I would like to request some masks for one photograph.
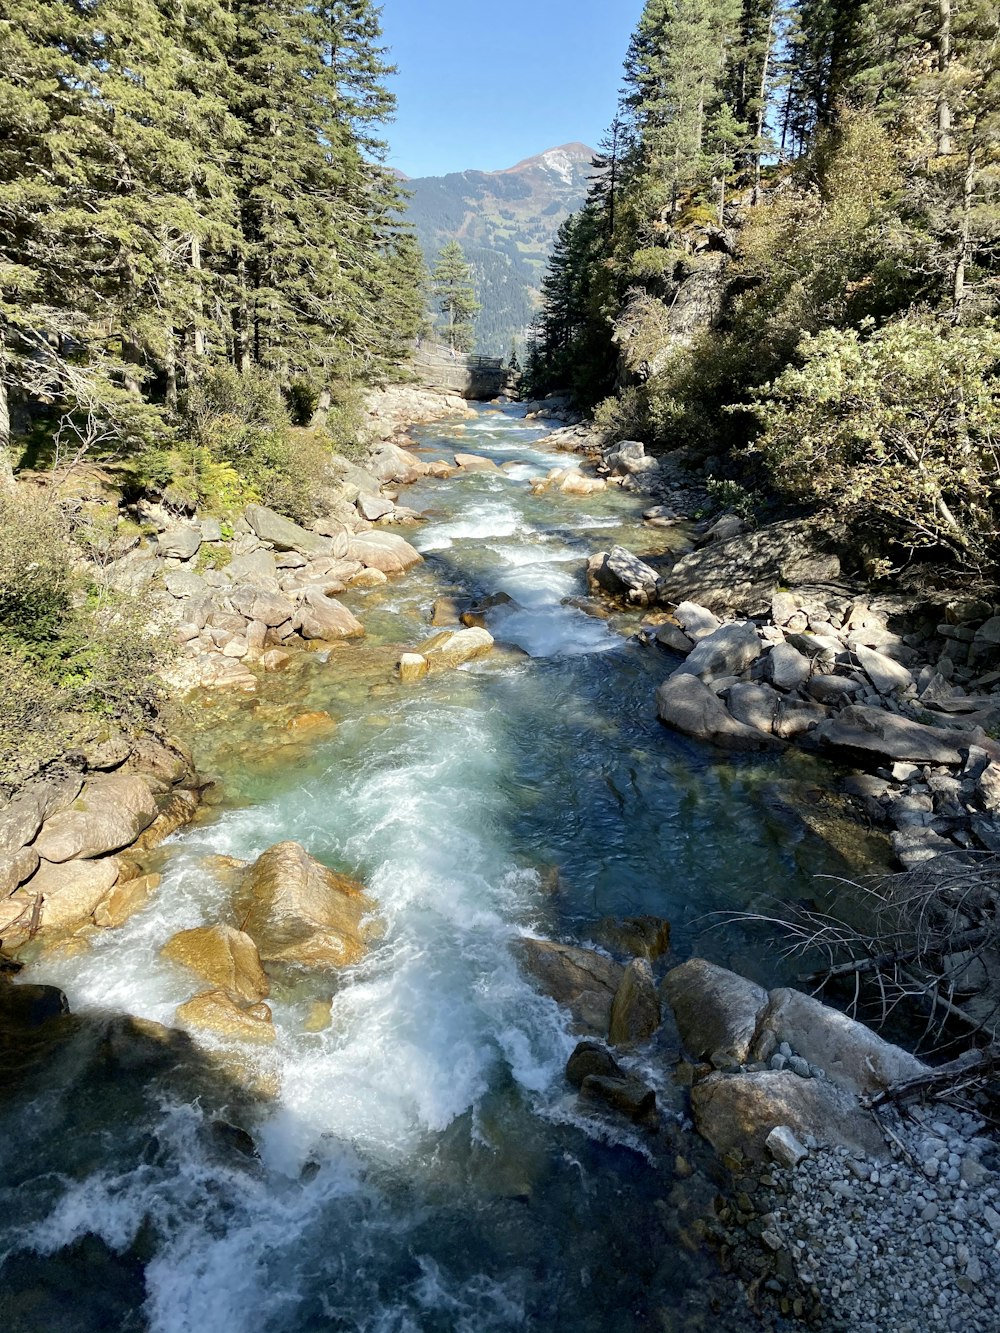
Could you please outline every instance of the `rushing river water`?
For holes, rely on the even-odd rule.
[[[816,780],[803,760],[724,762],[658,726],[653,696],[672,659],[626,635],[638,618],[607,620],[583,610],[585,557],[614,539],[655,556],[672,538],[642,529],[640,500],[618,490],[585,498],[531,495],[528,483],[562,460],[538,444],[545,430],[509,411],[484,410],[471,420],[418,433],[428,457],[468,448],[514,467],[409,487],[403,499],[428,515],[410,534],[426,563],[385,588],[345,598],[366,624],[368,638],[266,682],[258,699],[207,703],[200,715],[200,764],[218,774],[225,801],[162,849],[163,883],[152,904],[120,930],[99,933],[86,949],[43,953],[25,977],[62,986],[80,1020],[76,1036],[30,1069],[0,1103],[0,1318],[11,1333],[148,1329],[158,1333],[313,1333],[473,1333],[507,1329],[603,1331],[749,1329],[752,1317],[689,1230],[712,1199],[708,1176],[675,1169],[678,1152],[700,1165],[710,1160],[682,1125],[682,1096],[667,1068],[669,1034],[636,1063],[660,1093],[664,1128],[656,1135],[581,1109],[562,1072],[574,1042],[566,1016],[519,972],[509,944],[522,931],[587,942],[603,917],[652,913],[672,921],[675,961],[698,951],[774,983],[780,963],[761,954],[759,937],[717,927],[708,914],[814,892],[814,874],[843,864],[795,814],[792,794]],[[362,964],[338,977],[275,976],[271,997],[278,1042],[221,1068],[191,1058],[162,1069],[119,1053],[106,1021],[122,1012],[167,1024],[197,986],[158,952],[173,932],[227,917],[228,880],[220,857],[251,858],[285,838],[367,883],[379,904],[387,935]],[[513,599],[490,613],[490,629],[511,650],[405,689],[392,676],[399,650],[427,638],[433,600],[450,592],[463,603],[500,591]],[[286,729],[290,717],[326,709],[339,726],[309,742]],[[238,1154],[213,1122],[239,1122],[254,1135],[259,1161]],[[316,1032],[316,1007],[330,1002],[330,1024]]]

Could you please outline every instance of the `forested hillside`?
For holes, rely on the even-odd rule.
[[[920,548],[979,567],[997,558],[1000,333],[995,323],[1000,292],[1000,84],[997,7],[985,0],[648,0],[628,51],[620,111],[601,149],[606,167],[584,207],[563,225],[545,284],[545,309],[531,370],[536,391],[570,385],[614,437],[637,436],[663,449],[684,448],[747,485],[797,504],[830,506],[876,542],[888,566]]]
[[[541,278],[561,222],[584,202],[591,171],[592,150],[581,144],[571,144],[549,150],[501,172],[468,171],[408,180],[408,220],[412,223],[429,267],[444,244],[457,239],[474,271],[477,297],[482,307],[476,321],[476,347],[482,355],[507,355],[514,337],[520,338],[536,313]]]
[[[366,0],[340,0],[317,7],[286,0],[198,0],[180,7],[149,0],[11,0],[0,7],[5,80],[0,117],[0,446],[31,436],[32,456],[127,455],[162,472],[164,448],[195,433],[194,396],[212,397],[221,367],[232,372],[223,396],[240,398],[243,376],[263,377],[302,421],[400,358],[418,327],[423,309],[422,264],[415,243],[399,228],[400,202],[396,180],[381,164],[379,128],[393,110],[376,8]]]

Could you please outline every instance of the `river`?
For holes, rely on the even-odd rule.
[[[15,1333],[94,1333],[103,1329],[210,1333],[481,1333],[485,1330],[720,1330],[752,1328],[747,1310],[690,1228],[712,1206],[711,1158],[683,1123],[683,1094],[670,1075],[669,1032],[632,1062],[659,1091],[664,1126],[657,1135],[582,1109],[562,1070],[575,1042],[566,1016],[519,972],[509,945],[522,932],[587,942],[602,918],[650,913],[672,921],[675,962],[698,951],[773,984],[784,972],[752,932],[719,926],[713,912],[769,906],[772,895],[811,896],[816,873],[844,865],[796,813],[796,796],[816,778],[805,759],[719,758],[659,726],[653,694],[673,659],[629,635],[639,617],[603,618],[585,603],[585,557],[614,538],[646,553],[677,539],[642,528],[642,499],[616,489],[586,498],[531,494],[528,483],[564,460],[541,445],[545,426],[488,408],[473,418],[416,431],[424,455],[448,458],[460,447],[512,465],[504,472],[421,482],[403,494],[428,520],[407,532],[426,562],[386,587],[344,598],[366,624],[367,640],[315,656],[242,702],[207,700],[197,713],[198,764],[219,779],[217,804],[162,849],[163,882],[153,902],[122,929],[96,934],[89,947],[42,953],[22,978],[62,986],[79,1021],[77,1035],[18,1080],[0,1101],[0,1316]],[[226,917],[227,878],[220,857],[251,858],[285,838],[369,885],[387,929],[365,962],[338,977],[274,976],[271,999],[278,1042],[214,1072],[207,1058],[151,1071],[108,1056],[108,1015],[125,1013],[167,1024],[196,986],[158,951],[174,932]],[[433,600],[449,592],[465,603],[498,591],[513,599],[489,612],[489,628],[510,650],[404,688],[392,676],[399,651],[427,638]],[[310,740],[287,730],[294,715],[320,708],[338,727]],[[240,1156],[212,1125],[221,1118],[251,1132],[260,1159]],[[330,1023],[316,1032],[316,1005],[329,1005]]]

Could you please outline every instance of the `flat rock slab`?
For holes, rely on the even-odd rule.
[[[260,540],[268,542],[277,550],[295,550],[307,555],[328,553],[330,549],[329,539],[307,530],[291,520],[264,506],[250,504],[245,511],[245,518]]]
[[[738,676],[750,666],[762,653],[762,643],[754,625],[749,622],[725,624],[699,641],[684,663],[676,670],[675,675],[693,675],[708,683],[730,676]]]
[[[824,721],[815,731],[815,738],[823,747],[855,754],[861,752],[894,761],[948,765],[956,765],[962,762],[962,750],[968,748],[970,738],[925,725],[881,709],[859,705],[850,705],[835,716]]]
[[[662,722],[685,735],[734,751],[747,751],[780,747],[780,742],[770,735],[736,720],[723,703],[704,682],[694,675],[675,674],[662,684],[657,693],[658,714]]]
[[[493,460],[482,456],[465,453],[455,453],[454,457],[455,465],[466,472],[486,472],[499,473],[502,471]]]
[[[416,549],[397,534],[381,531],[355,535],[349,542],[346,554],[348,559],[360,562],[363,566],[380,570],[387,575],[400,573],[422,561],[422,557]]]
[[[120,849],[130,844],[151,824],[158,814],[157,804],[145,780],[137,775],[117,774],[91,778],[71,806],[45,821],[33,845],[40,857],[49,862],[62,863],[76,858],[89,859]]]

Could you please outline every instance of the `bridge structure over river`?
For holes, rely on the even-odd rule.
[[[448,349],[436,347],[422,347],[417,349],[410,364],[411,371],[423,387],[449,390],[460,394],[467,399],[485,401],[494,398],[503,392],[507,379],[507,373],[501,359],[461,354],[452,355]]]

